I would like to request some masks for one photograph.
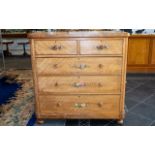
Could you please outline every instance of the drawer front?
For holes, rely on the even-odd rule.
[[[52,93],[120,93],[120,85],[121,77],[119,76],[80,76],[82,77],[70,76],[66,77],[66,76],[51,76],[44,77],[46,76],[40,76],[38,80],[39,86],[39,91],[45,93],[45,92]]]
[[[104,40],[95,40],[81,41],[80,44],[80,50],[81,54],[122,54],[123,48],[123,40],[119,39],[108,39]]]
[[[50,54],[48,55],[53,54],[76,54],[77,52],[77,42],[75,41],[52,41],[43,40],[39,41],[35,41],[35,48],[36,54]]]
[[[119,106],[120,96],[118,95],[87,95],[71,96],[73,95],[67,96],[58,96],[52,95],[54,96],[39,96],[40,107],[40,111],[41,115],[60,118],[91,118],[115,118],[119,117]]]
[[[100,57],[96,58],[38,58],[36,59],[37,67],[37,71],[39,75],[53,75],[57,74],[61,75],[66,74],[92,74],[115,74],[119,75],[121,74],[122,58],[103,57]]]

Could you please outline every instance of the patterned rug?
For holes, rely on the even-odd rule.
[[[15,82],[21,85],[19,90],[18,88],[13,97],[8,99],[7,103],[0,105],[0,126],[21,126],[32,125],[35,123],[34,106],[34,94],[33,90],[32,71],[30,70],[8,70],[10,71],[0,72],[0,76],[1,78],[6,77],[8,78],[8,82]]]

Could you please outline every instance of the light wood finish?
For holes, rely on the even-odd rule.
[[[128,66],[127,71],[130,73],[155,73],[155,35],[131,35],[129,38],[128,55]]]
[[[40,109],[39,111],[40,107],[40,106],[38,98],[39,94],[38,93],[38,81],[36,71],[35,67],[36,69],[36,65],[35,61],[36,63],[35,58],[36,60],[35,55],[34,40],[31,40],[30,44],[31,54],[31,62],[32,66],[33,80],[34,87],[35,99],[34,97],[35,105],[35,112],[36,116],[39,121],[37,122],[41,122]]]
[[[116,119],[114,118],[119,118],[119,106],[120,96],[118,95],[78,95],[54,96],[45,96],[41,95],[40,97],[39,95],[40,107],[41,108],[40,112],[43,117],[46,116],[48,116],[56,118],[111,118]],[[46,97],[46,101],[45,99]]]
[[[151,54],[152,52],[151,57],[151,64],[154,64],[155,66],[155,38],[153,39],[152,40],[152,47]]]
[[[81,54],[122,54],[123,40],[117,39],[111,39],[107,38],[109,39],[92,40],[94,41],[90,40],[84,41],[80,41],[80,50]]]
[[[53,41],[49,40],[51,41],[47,40],[38,40],[40,41],[35,41],[35,46],[36,54],[76,54],[77,48],[77,42],[75,41],[62,41],[58,40],[60,41],[56,40]]]
[[[48,76],[53,75],[65,75],[63,74],[73,75],[71,74],[77,75],[81,74],[86,75],[91,75],[95,74],[102,75],[119,75],[121,74],[122,58],[120,57],[98,57],[94,58],[90,57],[81,57],[77,58],[37,58],[36,61],[38,75],[44,75]]]
[[[47,118],[61,118],[92,119],[114,119],[122,121],[124,117],[124,105],[126,73],[128,38],[128,33],[112,32],[72,32],[70,33],[35,33],[28,35],[31,39],[31,44],[32,64],[33,70],[35,91],[37,120],[40,122]],[[55,40],[57,44],[55,47]]]
[[[72,38],[80,38],[80,40],[84,38],[112,38],[110,37],[115,38],[128,38],[129,34],[125,32],[121,32],[107,31],[79,31],[77,32],[73,31],[71,32],[48,32],[50,33],[42,32],[36,32],[28,34],[28,38],[33,39],[46,39],[61,38],[59,39],[63,38],[67,39]]]
[[[123,122],[123,120],[125,116],[125,103],[124,105],[125,99],[125,94],[126,90],[125,92],[126,78],[126,73],[127,59],[128,42],[128,39],[126,38],[124,38],[123,51],[124,51],[123,56],[123,62],[122,69],[121,84],[121,93],[122,93],[120,97],[120,112],[119,110],[120,119],[118,119],[118,123],[121,122]]]
[[[120,93],[120,83],[121,79],[120,76],[78,76],[68,76],[70,77],[62,76],[52,76],[50,77],[39,77],[38,88],[39,86],[39,92],[56,93],[96,93]]]
[[[147,38],[135,38],[130,40],[129,41],[128,59],[128,63],[129,65],[133,64],[138,65],[148,64],[149,48],[149,41],[151,41]]]
[[[128,70],[127,68],[128,73],[145,73],[146,74],[151,73],[152,74],[153,73],[154,75],[155,71],[155,66],[153,65],[147,65],[149,66],[145,65],[146,66],[141,65],[137,66],[135,65],[132,65],[128,66]]]

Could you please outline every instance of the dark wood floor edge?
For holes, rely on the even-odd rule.
[[[155,77],[155,73],[127,73],[127,76],[130,77],[146,77],[150,76],[151,77]]]

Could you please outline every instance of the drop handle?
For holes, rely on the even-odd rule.
[[[99,50],[108,49],[108,46],[106,45],[99,45],[95,47]]]
[[[83,69],[87,67],[89,67],[85,64],[77,64],[79,65],[74,65],[74,67],[79,69]]]
[[[86,86],[87,85],[83,82],[77,82],[76,84],[76,81],[73,85],[74,87],[78,87],[77,88]]]
[[[85,108],[86,107],[86,103],[75,103],[74,106],[76,108]]]
[[[52,48],[50,49],[55,50],[61,50],[62,46],[60,45],[54,45],[50,47]]]

